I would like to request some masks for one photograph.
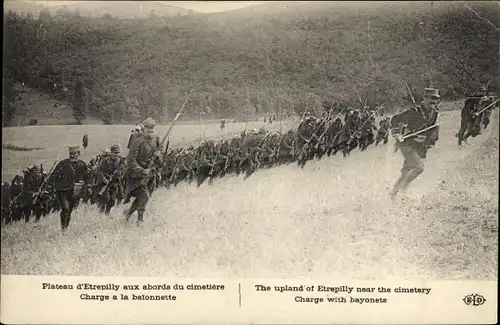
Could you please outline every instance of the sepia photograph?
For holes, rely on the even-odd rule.
[[[498,275],[498,235],[500,47],[500,6],[498,1],[40,1],[6,0],[4,4],[2,141],[1,271],[2,275],[257,278],[338,277],[363,280],[496,280]]]

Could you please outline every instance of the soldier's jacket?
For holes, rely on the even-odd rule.
[[[294,137],[293,132],[291,131],[287,132],[287,134],[286,132],[281,141],[281,149],[283,150],[287,149],[291,150],[293,145]]]
[[[390,119],[388,118],[384,118],[386,119],[381,120],[379,126],[380,126],[379,129],[380,131],[385,132],[390,128]]]
[[[437,123],[438,112],[431,108],[428,108],[424,106],[416,106],[392,117],[391,122],[392,133],[395,135],[401,133],[400,124],[402,123],[406,125],[402,130],[402,135],[407,135],[418,131]],[[438,126],[412,137],[405,139],[401,145],[406,146],[410,146],[424,153],[427,147],[434,145],[437,141],[439,136],[439,126]]]
[[[122,162],[122,157],[110,155],[102,160],[97,168],[96,173],[96,177],[98,184],[104,184],[112,180],[111,178],[113,174],[115,175],[114,180],[118,179],[119,175],[117,170],[116,174],[115,172],[120,166]]]
[[[58,163],[54,169],[48,180],[48,184],[54,184],[55,189],[58,191],[62,191],[69,190],[73,189],[74,184],[81,181],[88,182],[89,178],[88,167],[84,161],[79,159],[73,162],[72,162],[70,158],[66,158]]]
[[[131,147],[133,142],[140,136],[137,131],[133,130],[130,135],[129,138],[127,146],[128,149],[132,148]]]
[[[2,208],[7,208],[11,205],[11,201],[12,199],[10,193],[11,190],[10,189],[11,185],[7,183],[6,184],[2,184]]]
[[[263,142],[266,136],[267,135],[262,133],[260,134],[250,134],[244,141],[242,147],[242,152],[244,156],[248,156],[249,155],[251,151],[255,151],[256,150],[261,151],[260,146]]]
[[[130,178],[140,178],[147,175],[143,174],[144,169],[148,169],[151,161],[154,157],[154,152],[160,149],[160,141],[157,135],[150,136],[142,136],[138,138],[133,142],[131,147],[127,156],[127,164],[128,174]]]
[[[474,114],[483,108],[487,106],[488,97],[484,96],[471,96],[465,100],[464,106],[461,112],[461,117],[464,119],[472,120],[475,118]]]
[[[42,173],[34,173],[33,171],[29,170],[24,172],[25,174],[23,184],[23,191],[25,192],[29,192],[33,193],[38,191],[42,185],[44,180],[44,177]]]

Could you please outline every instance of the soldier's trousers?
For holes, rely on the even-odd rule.
[[[129,211],[129,215],[133,214],[136,210],[138,213],[138,220],[142,221],[143,219],[143,215],[145,211],[147,203],[149,199],[150,194],[148,188],[142,185],[132,190],[130,194],[131,196],[136,198],[133,202],[131,206]]]
[[[461,118],[461,124],[460,129],[457,135],[458,139],[460,145],[462,141],[467,139],[470,135],[474,137],[481,133],[482,131],[482,124],[481,119],[482,121],[483,114],[480,114],[482,115],[473,119],[465,118]]]
[[[399,190],[404,189],[415,179],[423,172],[424,168],[424,163],[422,159],[418,153],[417,149],[411,146],[401,146],[400,149],[404,158],[404,162],[401,171],[401,175],[394,186],[392,194],[396,194]]]
[[[73,194],[73,190],[66,190],[64,191],[57,191],[56,195],[59,202],[61,208],[60,217],[61,225],[61,229],[64,230],[68,228],[70,221],[72,212],[75,206],[75,201],[76,203],[77,198],[75,198]]]
[[[114,207],[116,201],[117,195],[117,185],[111,185],[106,192],[103,193],[99,198],[99,208],[101,212],[102,213],[109,214],[111,209]],[[105,186],[103,185],[99,187],[99,191]]]
[[[490,117],[492,113],[492,110],[486,110],[484,113],[483,119],[482,121],[484,129],[489,125],[490,121]]]

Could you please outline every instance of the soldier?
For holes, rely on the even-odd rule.
[[[378,145],[379,142],[383,141],[383,144],[387,144],[388,140],[390,124],[390,117],[386,117],[381,120],[379,124],[379,128],[377,133],[375,145]]]
[[[123,210],[127,221],[130,220],[131,215],[136,211],[138,212],[137,226],[143,222],[143,217],[147,203],[151,194],[148,187],[150,179],[150,163],[155,156],[160,156],[160,142],[158,137],[154,132],[155,122],[152,118],[148,118],[143,122],[144,128],[144,135],[136,139],[132,144],[129,152],[127,156],[127,175],[128,177],[124,203],[129,203],[131,196],[136,198],[129,209]]]
[[[485,109],[482,122],[483,126],[483,131],[489,125],[492,112],[495,107],[495,100],[497,104],[498,107],[498,98],[495,97],[497,96],[487,96],[485,103],[484,103],[487,108]]]
[[[71,219],[71,214],[76,204],[80,199],[83,193],[84,183],[88,182],[89,177],[88,172],[88,166],[84,161],[79,159],[80,155],[79,146],[69,146],[69,157],[59,162],[54,169],[47,182],[50,187],[54,186],[56,191],[57,198],[61,207],[60,217],[61,225],[61,229],[63,233],[67,230]]]
[[[7,225],[11,222],[11,217],[10,208],[11,204],[10,189],[10,183],[6,182],[2,182],[2,199],[1,214],[2,222]]]
[[[226,121],[225,119],[221,119],[220,123],[220,127],[221,131],[224,130],[226,122]]]
[[[486,87],[483,86],[478,89],[477,93],[470,97],[466,99],[465,104],[461,112],[461,125],[459,130],[456,136],[458,137],[458,145],[460,146],[464,140],[465,142],[469,136],[475,137],[482,133],[482,121],[484,113],[478,113],[485,105],[488,99],[486,95]]]
[[[41,195],[42,187],[44,184],[44,177],[40,168],[36,165],[28,167],[28,168],[24,173],[24,185],[23,189],[24,195],[24,211],[25,223],[29,222],[30,217],[33,212],[35,215],[35,222],[39,222],[41,218],[42,214],[42,199]]]
[[[393,199],[400,190],[405,190],[409,184],[423,172],[424,168],[423,158],[425,160],[427,150],[437,142],[439,133],[439,128],[436,124],[437,118],[439,114],[437,104],[440,97],[438,89],[432,88],[425,88],[422,105],[412,108],[394,116],[391,120],[392,135],[395,135],[398,147],[400,148],[405,160],[401,171],[401,175],[395,184],[390,194]],[[427,128],[434,125],[434,127],[428,130],[412,136],[411,134]]]
[[[242,151],[242,158],[243,158],[240,162],[240,168],[244,169],[246,173],[245,174],[244,179],[246,179],[258,169],[260,165],[260,162],[258,157],[262,150],[261,145],[266,138],[266,131],[264,128],[260,128],[256,133],[256,130],[245,139],[241,147]]]
[[[118,192],[119,192],[120,181],[119,174],[122,163],[122,159],[119,155],[121,151],[119,145],[114,145],[110,147],[111,154],[100,162],[96,172],[96,176],[98,184],[97,188],[100,194],[99,201],[99,206],[101,213],[109,214],[111,209],[115,205]]]
[[[144,134],[144,125],[140,124],[138,124],[131,132],[128,143],[127,148],[130,149],[132,144],[136,139]]]

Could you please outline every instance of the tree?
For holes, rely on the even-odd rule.
[[[52,16],[48,8],[44,8],[40,11],[39,15],[39,19],[38,19],[40,24],[49,24],[52,20]]]
[[[2,101],[3,99],[2,106],[3,106],[2,111],[2,125],[5,126],[10,124],[15,116],[15,108],[14,103],[18,94],[14,87],[14,82],[10,74],[4,71],[3,84],[3,96]]]
[[[86,118],[85,113],[85,89],[83,81],[81,79],[77,79],[75,86],[74,94],[73,113],[75,120],[78,124],[82,124],[83,120]]]

